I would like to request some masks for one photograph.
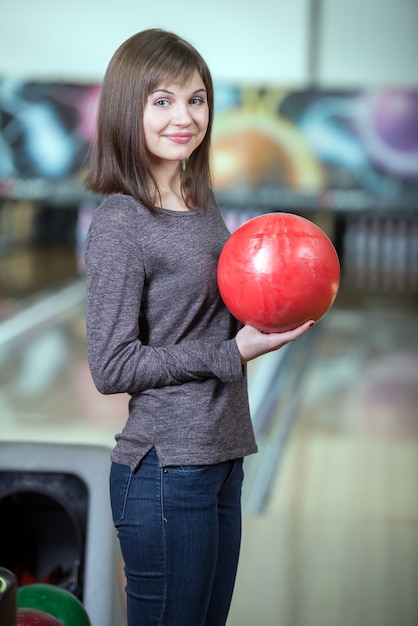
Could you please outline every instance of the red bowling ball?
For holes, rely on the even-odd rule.
[[[43,611],[37,609],[31,608],[18,608],[17,611],[17,626],[62,626],[62,622],[53,616]]]
[[[221,296],[229,311],[241,322],[252,326],[265,333],[282,332],[293,329],[308,320],[317,321],[323,317],[335,300],[340,282],[340,266],[338,256],[332,242],[320,228],[307,219],[288,213],[270,213],[253,218],[233,232],[222,250],[218,265],[218,285]]]

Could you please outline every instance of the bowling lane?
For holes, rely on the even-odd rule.
[[[8,302],[8,309],[12,314],[2,319],[0,326],[0,435],[2,440],[18,440],[85,443],[113,445],[113,435],[120,427],[126,418],[128,397],[123,394],[107,397],[98,393],[93,384],[88,367],[85,344],[85,285],[82,279],[51,290],[44,290],[22,300],[15,299]]]
[[[275,459],[275,473],[269,472],[269,483],[258,511],[246,508],[242,554],[235,595],[228,626],[256,623],[285,626],[394,626],[411,626],[418,623],[418,488],[418,318],[416,308],[398,307],[389,299],[366,299],[360,308],[335,307],[318,325],[318,340],[314,342],[305,374],[302,378],[296,413],[287,436],[287,443]],[[282,400],[277,405],[269,430],[271,441],[285,413]],[[252,475],[253,465],[261,461],[254,458],[247,459],[247,471]]]

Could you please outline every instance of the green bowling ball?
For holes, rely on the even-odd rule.
[[[37,583],[22,586],[18,589],[17,598],[17,604],[18,608],[35,608],[50,614],[59,620],[65,626],[91,626],[91,622],[83,605],[73,594],[66,590],[55,585],[44,583]]]

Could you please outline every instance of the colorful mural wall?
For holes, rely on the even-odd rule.
[[[215,188],[224,198],[238,193],[269,194],[278,201],[288,202],[292,195],[303,196],[311,203],[326,203],[330,208],[352,204],[377,205],[384,203],[415,208],[418,198],[418,90],[395,89],[338,91],[306,90],[288,90],[278,87],[220,85],[215,85],[215,120],[213,132],[213,163]],[[0,192],[3,197],[19,193],[23,188],[29,196],[31,187],[40,181],[64,184],[68,180],[79,181],[89,144],[94,136],[94,122],[100,86],[52,83],[36,83],[0,79]]]
[[[247,88],[239,90],[224,104],[219,103],[214,136],[214,155],[218,187],[223,190],[243,186],[249,188],[278,188],[316,195],[332,190],[337,192],[364,191],[363,202],[369,197],[406,204],[415,203],[418,197],[418,92],[396,89],[368,91],[293,91]],[[330,194],[330,203],[337,200],[339,196]],[[354,203],[356,195],[351,194]]]

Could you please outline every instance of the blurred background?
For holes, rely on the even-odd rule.
[[[214,79],[216,108],[213,138],[213,169],[217,199],[231,232],[256,214],[280,211],[295,213],[316,222],[334,242],[341,264],[341,287],[333,307],[308,335],[288,348],[250,364],[250,400],[260,453],[246,460],[243,549],[229,626],[349,626],[415,626],[418,622],[418,52],[418,3],[414,0],[262,0],[244,5],[234,0],[199,6],[191,2],[74,1],[63,6],[49,0],[17,0],[0,7],[0,447],[0,523],[9,548],[0,547],[0,564],[18,572],[20,583],[36,580],[71,580],[81,599],[90,598],[91,575],[88,561],[99,557],[88,550],[89,535],[86,515],[73,516],[70,503],[49,490],[46,498],[41,473],[61,473],[59,461],[39,461],[56,445],[74,446],[76,466],[63,474],[77,474],[85,445],[109,449],[127,414],[127,396],[101,397],[91,382],[85,351],[85,291],[83,247],[92,214],[101,199],[84,192],[81,182],[87,149],[94,136],[94,122],[101,81],[111,55],[123,40],[141,29],[156,26],[175,31],[196,45],[207,61]],[[54,541],[53,557],[45,559],[38,555],[51,552],[48,527],[52,512],[70,527],[77,523],[81,535],[79,555]],[[32,529],[21,550],[25,524]],[[113,618],[112,626],[123,624],[123,616]],[[94,616],[93,626],[105,626]]]

